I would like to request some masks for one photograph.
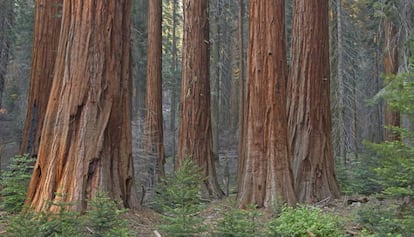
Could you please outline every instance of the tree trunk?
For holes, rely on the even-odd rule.
[[[149,0],[148,21],[147,66],[146,112],[145,139],[146,139],[145,146],[146,153],[151,157],[152,164],[152,169],[149,186],[153,187],[154,183],[161,180],[159,179],[164,176],[164,166],[165,160],[164,156],[163,133],[162,95],[162,25],[161,21],[162,17],[162,0]]]
[[[61,16],[60,18],[62,0],[37,0],[35,8],[35,21],[34,36],[32,53],[31,74],[28,101],[28,107],[23,132],[22,141],[20,149],[20,154],[28,153],[33,156],[37,156],[46,110],[50,92],[52,86],[54,67],[56,59],[56,55],[58,46],[61,23]]]
[[[12,31],[11,33],[13,22],[13,12],[14,0],[8,0],[6,1],[2,1],[0,5],[0,33],[1,31],[0,40],[0,109],[2,109],[3,105],[2,101],[5,88],[5,79],[7,72],[7,66],[9,61],[10,49],[11,51]]]
[[[211,61],[211,79],[212,93],[211,100],[212,106],[211,110],[212,130],[212,137],[213,143],[212,147],[213,149],[214,161],[219,165],[219,148],[220,126],[220,107],[219,100],[220,88],[221,60],[220,54],[221,46],[221,38],[220,23],[219,18],[221,14],[221,0],[212,1],[215,5],[213,11],[212,17],[214,20],[211,26],[211,31],[213,40],[211,53],[212,54]]]
[[[176,156],[176,124],[177,104],[178,100],[177,96],[178,92],[178,80],[177,76],[179,71],[178,69],[179,65],[178,59],[179,61],[177,45],[178,38],[177,34],[178,16],[177,12],[178,4],[177,0],[172,0],[173,8],[173,22],[172,54],[173,63],[172,67],[173,73],[171,91],[171,99],[170,122],[170,132],[172,136],[172,153],[174,166],[175,166]]]
[[[328,0],[319,0],[311,1],[295,0],[294,5],[293,27],[292,32],[291,65],[288,83],[288,113],[289,145],[291,149],[294,179],[294,185],[296,196],[300,202],[315,202],[329,197],[334,198],[339,197],[339,191],[334,172],[334,164],[331,133],[332,126],[330,106],[330,82],[328,21]]]
[[[398,74],[398,53],[397,30],[396,26],[390,19],[386,18],[384,24],[384,54],[383,58],[384,68],[384,72],[385,76],[392,76]],[[400,127],[400,113],[391,108],[386,102],[384,108],[384,126],[391,126]],[[388,141],[392,141],[399,140],[400,136],[385,128],[384,133],[384,138]]]
[[[197,1],[189,0],[184,0],[183,4],[184,20],[183,63],[183,68],[181,94],[181,103],[178,152],[177,157],[177,166],[179,167],[181,161],[187,158],[191,159],[202,168],[206,177],[205,186],[209,194],[215,197],[220,197],[224,194],[218,185],[213,158],[212,145],[211,117],[210,96],[209,63],[209,33],[208,10],[208,0],[201,0]]]
[[[345,135],[346,137],[345,128],[346,130],[345,121],[345,105],[344,101],[345,93],[344,77],[343,58],[343,51],[344,49],[342,36],[343,38],[342,13],[342,0],[337,0],[336,4],[337,14],[337,61],[338,59],[337,66],[338,94],[338,104],[339,110],[338,119],[339,135],[338,133],[339,139],[339,155],[345,165],[347,161],[345,145]]]
[[[239,172],[238,200],[241,207],[245,207],[252,203],[260,207],[272,207],[280,202],[286,202],[293,205],[296,201],[293,190],[292,177],[287,140],[286,101],[286,78],[287,72],[284,9],[284,0],[267,1],[253,0],[250,3],[250,13],[249,17],[250,23],[248,55],[248,72],[246,106],[244,134],[247,134],[242,145],[246,150],[238,156],[241,164]]]
[[[245,132],[247,131],[245,121],[245,104],[246,94],[245,90],[246,86],[245,77],[244,52],[244,21],[245,7],[244,0],[239,0],[239,8],[238,23],[239,21],[238,28],[238,32],[239,34],[238,39],[240,47],[238,52],[240,57],[239,66],[240,73],[239,74],[240,85],[239,86],[240,90],[239,95],[239,124],[238,157],[238,168],[237,172],[239,175],[242,171],[242,167],[244,167],[243,159],[240,159],[241,155],[245,153],[245,140],[244,142],[246,136]],[[237,187],[241,186],[241,178],[237,175]]]
[[[134,0],[133,3],[132,15],[133,35],[132,41],[133,45],[132,50],[133,57],[132,68],[133,88],[132,97],[132,112],[134,121],[138,121],[141,128],[144,126],[145,116],[146,81],[147,50],[147,32],[148,8],[149,0]]]
[[[62,23],[53,83],[45,117],[45,121],[39,148],[38,157],[30,184],[26,204],[37,211],[58,211],[61,207],[49,203],[56,202],[74,203],[69,208],[80,212],[88,206],[86,200],[91,198],[99,191],[107,192],[112,198],[120,201],[121,206],[132,208],[138,206],[134,186],[133,167],[131,146],[130,97],[131,80],[130,75],[130,20],[131,0],[120,0],[115,2],[99,1],[76,1],[64,0],[63,4]]]

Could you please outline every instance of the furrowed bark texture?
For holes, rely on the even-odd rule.
[[[209,64],[209,33],[208,10],[208,0],[183,0],[184,24],[183,57],[181,100],[180,120],[179,131],[179,140],[177,156],[177,168],[183,159],[190,158],[203,169],[204,174],[207,178],[205,182],[205,187],[209,194],[216,197],[222,197],[223,193],[218,184],[214,164],[212,148],[212,141],[210,95]]]
[[[311,1],[295,0],[292,33],[291,65],[288,83],[288,113],[289,145],[293,156],[292,165],[294,177],[294,189],[299,202],[315,202],[329,197],[334,198],[339,196],[339,191],[334,172],[334,163],[331,133],[332,127],[330,105],[330,84],[328,18],[328,0],[317,0]]]
[[[250,204],[254,204],[260,207],[271,207],[281,202],[292,204],[296,202],[293,189],[287,140],[286,103],[286,78],[287,74],[284,14],[284,0],[265,1],[253,0],[250,4],[250,12],[249,16],[250,22],[248,57],[248,68],[247,91],[245,121],[246,137],[244,141],[245,152],[240,154],[239,158],[242,166],[239,175],[238,199],[240,207],[246,207]]]
[[[146,110],[145,140],[146,139],[145,149],[147,154],[152,157],[154,166],[153,174],[151,180],[151,185],[162,177],[164,176],[164,166],[165,160],[164,156],[163,133],[162,95],[162,27],[161,23],[162,15],[162,0],[151,0],[149,3],[148,26],[147,63],[147,77]]]
[[[385,76],[390,76],[398,74],[398,51],[397,32],[397,28],[395,24],[389,19],[385,19],[384,26],[384,57],[383,55],[384,72]],[[391,126],[400,127],[400,113],[391,108],[386,102],[384,107],[384,126]],[[384,129],[384,136],[385,140],[390,141],[394,141],[400,139],[399,135],[394,133],[388,129]]]
[[[24,127],[21,146],[20,150],[20,154],[28,153],[33,156],[37,156],[42,129],[48,101],[53,80],[53,75],[58,45],[61,22],[61,16],[60,18],[62,0],[37,0],[35,7],[35,20],[33,45],[32,54],[31,74],[28,101],[28,107]]]
[[[130,102],[130,14],[131,0],[107,1],[76,1],[64,0],[63,4],[62,25],[53,82],[38,154],[26,201],[28,205],[37,211],[59,211],[59,206],[48,205],[52,202],[72,202],[70,208],[77,211],[85,210],[87,204],[86,200],[92,197],[99,191],[107,192],[112,198],[120,201],[122,206],[132,208],[137,206],[137,201],[133,186],[133,167],[131,151]]]

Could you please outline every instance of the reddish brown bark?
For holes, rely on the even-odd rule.
[[[254,204],[260,207],[271,207],[283,201],[293,205],[296,201],[293,190],[292,177],[287,141],[286,102],[286,54],[284,10],[284,0],[264,1],[254,0],[249,3],[250,9],[249,17],[250,21],[248,56],[248,71],[245,121],[246,126],[244,127],[246,136],[244,142],[245,152],[239,155],[240,166],[238,193],[239,206],[244,207]]]
[[[383,55],[384,72],[385,76],[390,76],[398,74],[398,52],[397,33],[397,29],[394,23],[389,19],[385,19],[384,26],[384,57]],[[386,102],[384,107],[384,126],[391,126],[400,127],[400,113],[391,108]],[[384,131],[384,136],[385,140],[392,141],[398,140],[400,139],[399,135],[394,133],[390,130],[386,128]]]
[[[162,0],[149,0],[148,23],[148,33],[147,56],[147,74],[146,113],[145,136],[146,142],[145,147],[146,153],[154,159],[153,164],[155,164],[153,176],[151,179],[151,185],[156,181],[152,179],[154,178],[157,180],[164,175],[164,166],[165,160],[164,156],[163,133],[162,95],[162,26],[161,22],[162,16]]]
[[[28,101],[28,107],[23,132],[20,154],[29,153],[30,155],[37,156],[39,145],[43,123],[48,101],[53,79],[53,74],[59,38],[61,19],[60,17],[62,0],[37,0],[35,7],[35,17],[34,34],[32,54],[32,62],[30,83]]]
[[[107,1],[77,1],[63,0],[62,24],[53,83],[45,117],[45,121],[39,148],[38,157],[30,184],[26,204],[37,211],[58,211],[58,206],[49,206],[50,202],[73,202],[72,210],[83,211],[87,204],[86,200],[92,197],[99,191],[107,192],[112,198],[119,200],[124,207],[136,207],[138,203],[133,189],[133,168],[131,146],[130,107],[130,91],[131,86],[130,69],[130,14],[131,0]]]
[[[216,197],[221,197],[223,193],[219,186],[217,181],[213,157],[212,142],[210,95],[209,62],[209,32],[208,9],[208,0],[201,0],[197,1],[189,0],[183,0],[184,25],[183,56],[181,99],[181,105],[179,131],[179,137],[177,157],[177,168],[183,159],[189,158],[202,168],[205,176],[206,176],[205,187],[209,194]]]
[[[294,177],[294,189],[299,202],[315,202],[329,197],[333,198],[338,197],[339,191],[334,172],[334,163],[331,133],[332,126],[330,106],[330,82],[328,21],[328,0],[317,0],[311,1],[295,0],[292,33],[291,65],[288,83],[288,115],[289,143],[292,155],[292,166]]]

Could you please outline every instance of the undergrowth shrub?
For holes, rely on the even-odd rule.
[[[0,187],[3,187],[0,191],[0,196],[1,200],[0,205],[0,209],[6,211],[10,213],[17,213],[21,211],[23,207],[27,192],[27,188],[32,174],[33,165],[35,160],[28,155],[24,155],[20,156],[19,155],[12,158],[9,166],[5,172],[1,174],[0,183]]]
[[[367,229],[372,236],[380,237],[393,236],[398,236],[407,237],[411,236],[414,232],[414,224],[413,211],[406,212],[400,209],[399,205],[368,204],[362,207],[358,210],[357,217],[357,221],[366,229]]]
[[[10,222],[7,228],[6,236],[12,237],[13,236],[38,237],[59,236],[64,237],[68,237],[72,236],[76,237],[85,236],[81,224],[82,223],[79,218],[79,214],[74,212],[66,211],[63,210],[55,214],[42,212],[38,213],[31,210],[27,210],[13,217]]]
[[[77,212],[70,211],[70,204],[66,203],[55,203],[49,204],[60,207],[59,212],[55,213],[35,212],[29,209],[24,211],[12,218],[7,228],[6,236],[45,237],[53,236],[68,237],[82,237],[86,236],[97,237],[124,237],[132,235],[126,227],[126,221],[122,220],[121,215],[124,211],[118,209],[116,203],[104,193],[98,193],[96,197],[89,201],[90,209],[83,215]]]
[[[221,237],[241,237],[264,236],[262,230],[263,225],[258,219],[262,214],[257,210],[255,206],[250,206],[247,210],[239,209],[233,205],[228,206],[224,206],[220,211],[223,216],[221,219],[217,220],[214,233],[214,236]]]
[[[158,227],[165,236],[184,236],[194,236],[203,232],[207,229],[206,228],[198,214],[204,207],[201,197],[201,185],[204,180],[201,169],[194,164],[190,159],[185,159],[180,166],[171,176],[167,176],[156,188],[156,192],[154,209],[160,212],[162,216],[162,223]]]
[[[291,207],[283,207],[279,217],[272,220],[267,224],[267,236],[278,237],[284,237],[288,236],[299,237],[318,236],[329,237],[335,237],[342,236],[341,227],[338,220],[335,216],[325,213],[321,209],[309,206],[299,206],[295,208]]]
[[[359,154],[358,159],[354,158],[350,159],[350,162],[345,165],[341,162],[336,162],[336,168],[335,168],[337,179],[341,189],[341,192],[347,195],[356,193],[358,194],[369,195],[377,193],[383,190],[383,187],[376,180],[377,174],[375,170],[380,164],[377,158],[373,157],[371,153],[367,152],[363,154]]]
[[[404,198],[413,200],[414,198],[414,145],[414,132],[407,128],[388,126],[387,129],[394,134],[396,139],[377,144],[366,143],[374,152],[380,164],[375,170],[378,176],[377,181],[380,185],[384,186],[383,194],[390,197]],[[390,76],[386,78],[388,84],[383,93],[377,97],[385,99],[390,107],[411,119],[411,124],[413,123],[414,113],[414,55],[410,59],[410,70],[406,73],[401,73],[396,76]],[[411,52],[414,52],[414,41],[411,41]]]
[[[88,202],[89,208],[85,217],[87,218],[87,224],[92,237],[111,236],[128,236],[129,234],[127,227],[127,222],[120,217],[121,214],[125,213],[125,209],[118,210],[117,203],[108,196],[108,194],[102,192],[98,192],[95,198]]]

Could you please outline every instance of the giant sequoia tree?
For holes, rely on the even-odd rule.
[[[182,160],[189,158],[202,168],[205,176],[206,176],[205,187],[209,194],[218,197],[222,197],[223,193],[218,185],[213,158],[212,145],[211,115],[210,100],[209,59],[209,41],[208,0],[183,0],[184,28],[182,74],[181,103],[179,134],[179,140],[177,158],[177,165],[179,166]]]
[[[83,210],[87,204],[86,200],[101,190],[109,193],[111,197],[118,200],[126,207],[133,207],[137,204],[133,190],[133,168],[131,150],[130,106],[130,16],[131,0],[105,1],[79,1],[63,0],[62,22],[52,88],[47,108],[37,159],[28,191],[27,204],[38,211],[55,211],[60,208],[49,203],[59,201],[74,203],[73,210]]]
[[[148,155],[153,159],[154,169],[152,176],[160,177],[164,175],[164,165],[165,161],[164,157],[163,134],[162,96],[162,26],[161,22],[162,16],[162,0],[149,0],[148,25],[147,64],[147,76],[146,111],[145,137],[146,141],[145,148]],[[152,177],[150,186],[154,181]]]
[[[261,207],[269,207],[282,200],[292,204],[296,201],[294,196],[287,141],[286,106],[286,80],[287,74],[284,13],[284,0],[265,1],[254,0],[249,3],[250,9],[249,18],[250,22],[248,56],[248,72],[246,106],[243,130],[242,134],[246,136],[243,141],[244,152],[239,155],[239,171],[238,175],[239,205],[245,207],[250,204],[255,204]]]
[[[59,15],[61,11],[61,6],[62,0],[37,0],[35,7],[35,23],[32,54],[31,73],[28,101],[28,106],[21,144],[20,153],[28,153],[35,156],[37,155],[44,118],[51,88],[53,79],[53,74],[59,37],[61,19]]]
[[[328,16],[328,0],[317,0],[311,1],[295,0],[293,20],[291,54],[291,65],[288,82],[288,113],[289,143],[293,160],[294,188],[299,202],[314,202],[329,197],[333,198],[339,196],[339,191],[334,172],[334,163],[331,134],[332,127],[330,105],[330,84]]]

